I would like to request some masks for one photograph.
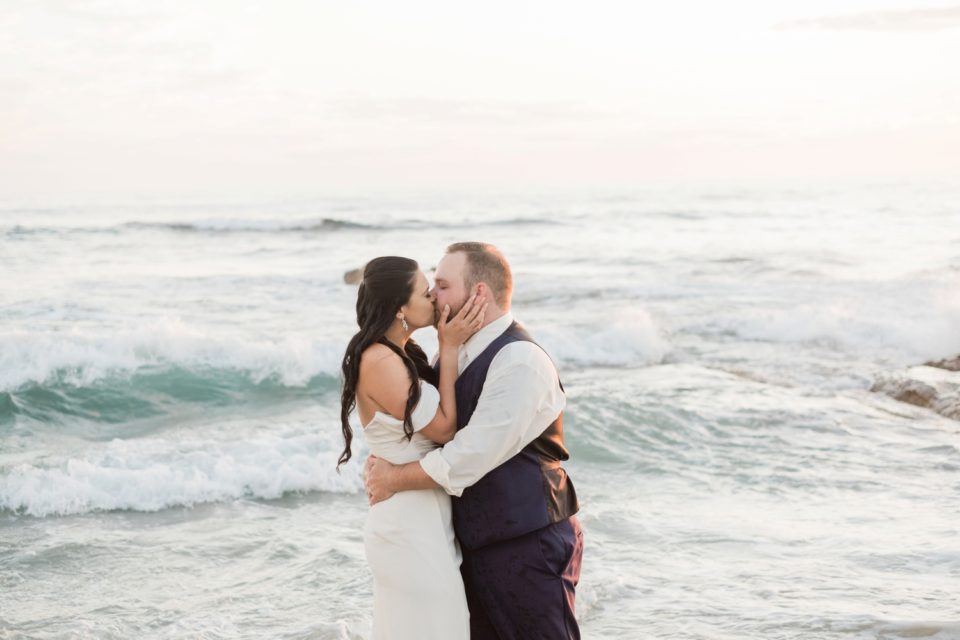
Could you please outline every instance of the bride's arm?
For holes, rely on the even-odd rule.
[[[458,374],[458,346],[441,343],[439,354],[440,375],[439,386],[440,404],[432,421],[419,432],[429,439],[439,444],[444,444],[452,440],[456,432],[456,404],[454,387]]]
[[[464,306],[454,319],[447,322],[449,307],[444,308],[438,326],[440,378],[438,387],[440,398],[440,405],[432,421],[419,432],[437,444],[444,444],[452,440],[456,432],[456,410],[455,385],[458,375],[458,357],[460,345],[482,325],[486,306],[474,296]]]

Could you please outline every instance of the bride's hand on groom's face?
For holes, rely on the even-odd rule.
[[[393,496],[395,492],[389,490],[388,485],[388,478],[393,466],[392,464],[387,461],[372,455],[367,458],[364,469],[364,481],[366,492],[370,506],[387,499]]]
[[[451,320],[449,304],[444,306],[438,325],[439,340],[442,346],[451,346],[458,347],[481,328],[488,303],[476,294],[466,302],[461,310]]]

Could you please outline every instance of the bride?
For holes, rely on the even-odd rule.
[[[454,389],[457,373],[458,348],[482,326],[486,305],[474,296],[453,319],[449,319],[449,305],[438,314],[429,284],[415,260],[399,257],[380,257],[370,261],[365,267],[356,305],[359,330],[348,344],[342,365],[343,380],[341,418],[345,447],[337,468],[351,458],[352,430],[348,419],[356,408],[371,453],[394,464],[414,463],[433,449],[451,440],[456,432],[456,406]],[[402,492],[370,508],[364,531],[366,556],[374,578],[373,639],[378,640],[469,640],[469,614],[460,572],[461,554],[453,532],[450,497],[440,488]],[[440,379],[411,335],[414,330],[434,325],[438,326]]]

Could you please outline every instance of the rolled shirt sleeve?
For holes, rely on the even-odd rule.
[[[425,472],[450,495],[460,496],[465,488],[474,484],[490,471],[513,457],[541,434],[557,417],[565,407],[565,397],[560,388],[556,370],[548,355],[538,345],[519,340],[504,346],[491,363],[477,406],[467,425],[444,447],[430,452],[419,462]]]

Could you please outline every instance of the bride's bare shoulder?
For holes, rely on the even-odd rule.
[[[379,343],[375,343],[366,348],[361,354],[360,363],[360,374],[370,378],[385,378],[408,377],[407,369],[401,357],[387,346]]]
[[[367,348],[361,355],[358,385],[358,397],[368,398],[378,407],[393,416],[402,419],[409,392],[410,377],[405,364],[399,355],[383,344],[374,344]]]
[[[361,354],[360,361],[360,366],[370,366],[385,358],[393,357],[399,360],[399,356],[386,345],[379,343],[374,343],[366,348]]]

